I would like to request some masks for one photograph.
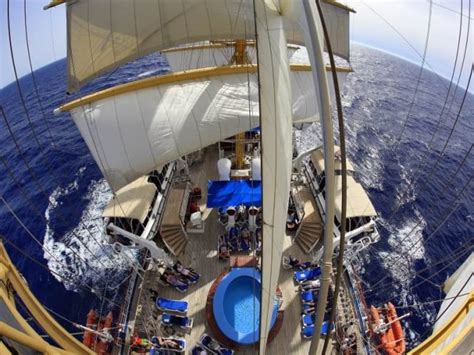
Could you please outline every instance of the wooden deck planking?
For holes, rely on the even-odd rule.
[[[303,206],[305,214],[303,219],[303,223],[322,223],[322,219],[321,219],[317,205],[311,192],[309,187],[301,185],[296,187],[296,189],[292,191],[296,194],[298,199],[303,202],[304,206]]]
[[[220,261],[217,257],[217,236],[224,231],[218,220],[216,211],[206,208],[207,190],[207,180],[217,178],[216,163],[218,159],[217,147],[209,147],[206,151],[202,162],[194,164],[190,169],[192,185],[201,187],[202,191],[201,210],[206,223],[204,234],[189,234],[189,243],[184,254],[178,258],[181,262],[192,267],[202,275],[199,282],[191,286],[187,293],[181,293],[171,288],[159,285],[157,281],[158,276],[155,271],[148,271],[142,284],[140,304],[142,309],[139,317],[137,314],[137,324],[139,329],[143,329],[143,335],[149,336],[144,330],[143,322],[148,322],[148,333],[159,334],[158,322],[151,320],[151,315],[156,314],[148,289],[153,288],[163,297],[188,301],[189,305],[188,316],[195,318],[192,332],[185,337],[187,344],[187,353],[199,340],[203,333],[209,333],[212,337],[212,332],[207,322],[205,309],[208,293],[213,282],[224,270],[229,265],[227,261]],[[267,354],[307,354],[310,346],[310,341],[300,337],[300,322],[301,304],[298,297],[297,289],[293,282],[293,271],[281,269],[279,283],[283,296],[284,321],[280,331],[268,348]],[[304,261],[308,261],[308,257],[298,247],[291,242],[291,237],[287,235],[284,241],[284,255],[292,255]],[[238,350],[237,354],[256,354],[257,352],[253,347],[243,350]]]
[[[163,214],[162,226],[181,225],[181,221],[179,215],[185,192],[185,187],[173,187],[169,194],[168,200],[166,204],[164,215]]]

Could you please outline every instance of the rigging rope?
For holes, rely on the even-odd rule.
[[[433,324],[437,322],[448,310],[454,303],[456,300],[458,298],[462,296],[461,294],[464,289],[468,284],[474,273],[471,273],[469,277],[465,282],[456,295],[449,299],[452,299],[448,306],[439,314],[438,314],[436,318],[432,323]],[[422,335],[421,337],[423,340],[429,331],[429,329],[427,329]],[[471,292],[467,293],[470,294],[470,293]]]
[[[448,138],[434,166],[432,167],[436,167],[444,153],[451,138],[459,118],[465,102],[469,88],[472,76],[473,69],[471,69],[470,75],[468,80],[468,84],[464,94],[464,96],[458,111],[455,121],[451,130]],[[416,229],[422,222],[424,220],[420,219],[411,230],[403,238],[399,243],[402,244]],[[463,186],[462,193],[466,187],[471,182],[472,176],[467,184]],[[422,239],[421,235],[417,242],[412,245],[413,246]],[[460,164],[464,164],[465,160],[464,158]],[[455,200],[459,199],[459,193]],[[456,169],[456,174],[460,170]],[[399,208],[393,213],[396,213],[400,207]],[[472,150],[470,149],[468,153]],[[430,172],[434,169],[432,168]],[[390,259],[393,260],[391,256]],[[466,159],[467,153],[465,157]],[[397,260],[399,259],[401,258],[397,258]],[[472,149],[472,144],[471,147]]]
[[[42,186],[39,181],[40,181],[32,168],[19,144],[7,118],[6,114],[2,106],[0,104],[0,113],[3,119],[11,137],[13,141],[19,156],[22,161],[26,167],[29,174],[32,178],[32,180],[45,199],[50,202],[50,200]],[[77,235],[73,229],[72,233],[78,239],[87,251],[105,267],[105,265],[100,260]],[[67,224],[67,222],[61,212],[60,217],[61,221]]]
[[[414,106],[415,100],[419,87],[424,69],[425,62],[426,58],[430,35],[431,30],[432,10],[432,4],[431,0],[430,0],[429,15],[427,29],[423,54],[421,64],[415,87],[408,111],[403,122],[401,131],[399,135],[394,150],[393,148],[394,153],[398,148],[402,137],[405,131],[406,127],[409,117],[412,112]],[[457,56],[456,59],[457,61]],[[449,94],[449,89],[448,92]]]
[[[30,70],[33,84],[40,110],[47,128],[53,148],[57,148],[55,143],[49,122],[45,114],[44,108],[41,101],[37,84],[36,77],[34,74],[30,50],[28,33],[27,16],[27,2],[28,1],[24,0],[24,29],[25,33],[26,45],[28,60]]]
[[[462,30],[462,16],[461,16],[456,55],[452,73],[449,85],[443,106],[441,111],[434,131],[428,144],[428,149],[422,159],[423,164],[417,165],[417,171],[413,175],[415,176],[414,183],[416,185],[423,171],[427,164],[432,162],[428,158],[428,154],[431,152],[433,143],[441,124],[443,114],[445,110],[450,94],[451,88],[456,70],[460,46]],[[468,45],[470,25],[470,21],[468,21],[466,40],[462,62],[454,93],[446,115],[446,119],[449,119],[449,113],[451,112],[451,108],[454,101],[456,92],[458,88],[466,56]],[[390,215],[388,222],[390,222],[402,206],[402,203],[399,203]],[[469,0],[469,18],[470,20],[471,0]],[[462,15],[462,2],[461,0],[461,13]],[[469,78],[467,90],[468,90],[470,80]],[[447,141],[449,143],[450,136]],[[405,193],[402,197],[406,197]],[[439,157],[443,154],[441,153],[438,157]],[[430,172],[434,170],[431,168]],[[429,175],[429,173],[425,175]]]
[[[10,6],[10,0],[7,0],[7,18],[8,38],[10,50],[10,55],[15,78],[15,80],[19,96],[21,102],[28,122],[28,125],[33,135],[35,143],[39,150],[41,157],[50,176],[54,177],[56,183],[60,186],[59,181],[54,173],[41,145],[39,138],[35,129],[29,112],[26,103],[20,84],[17,71],[15,58],[13,50],[13,43],[11,35]],[[8,127],[10,134],[15,142],[17,149],[29,171],[32,171],[31,167],[26,163],[27,161],[21,150],[13,132],[10,128],[5,112],[2,107],[3,118]],[[84,222],[78,222],[83,225],[91,237],[99,246],[106,256],[107,255],[111,261],[113,261],[104,248],[97,240]],[[105,266],[100,260],[87,246],[79,237],[78,239],[85,249],[89,251],[93,257],[105,267]],[[26,7],[24,11],[26,37],[28,53],[31,66],[31,57],[29,49],[26,20]],[[40,98],[35,79],[33,79],[38,100],[40,103]],[[63,223],[67,224],[66,219],[63,215],[61,209],[59,215]],[[42,187],[40,189],[40,190],[49,202],[49,198]],[[42,111],[44,120],[48,121],[44,115],[44,111]],[[40,186],[39,179],[36,178],[38,186]],[[73,230],[73,234],[77,237],[77,236]],[[33,75],[33,70],[30,74]],[[29,68],[32,70],[32,66]]]
[[[430,264],[412,274],[408,274],[404,279],[396,280],[401,283],[410,279],[415,279],[419,276],[424,272],[432,269],[440,264],[445,264],[444,267],[438,270],[434,273],[430,273],[430,277],[427,279],[432,279],[446,269],[459,260],[464,258],[467,254],[471,253],[474,248],[471,244],[473,244],[469,241],[467,241],[445,258],[440,259],[436,263]],[[377,292],[378,293],[383,293],[394,287],[391,283],[389,285],[385,285],[376,289],[372,287],[367,288],[364,292],[365,294]],[[410,285],[410,288],[413,289],[417,287],[426,282],[426,279],[423,280],[414,285]],[[440,285],[436,285],[437,287]],[[449,262],[446,264],[444,263]]]
[[[415,241],[409,248],[410,249],[423,240],[425,243],[435,235],[449,218],[455,211],[459,206],[459,201],[463,196],[464,191],[466,190],[472,180],[472,176],[467,183],[463,187],[457,195],[454,200],[451,204],[453,207],[444,217],[441,222],[437,225],[435,229],[427,238],[423,239],[422,236]],[[389,276],[387,275],[371,287],[373,288],[380,284],[384,280]],[[393,265],[403,257],[403,255],[399,255],[392,263]],[[413,231],[416,226],[411,230]]]

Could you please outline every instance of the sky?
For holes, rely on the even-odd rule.
[[[424,51],[431,2],[427,0],[347,0],[343,1],[356,10],[356,14],[351,15],[351,40],[380,49],[419,64]],[[461,2],[463,5],[463,25],[461,35],[462,50],[465,44],[470,0],[438,0],[431,3],[431,23],[425,67],[447,78],[451,78],[456,52],[460,24]],[[64,57],[66,53],[66,33],[65,6],[61,5],[45,11],[41,8],[50,0],[26,0],[26,14],[28,29],[28,35],[32,64],[34,70]],[[13,54],[19,77],[29,73],[30,69],[26,46],[24,11],[25,0],[10,0],[10,11],[7,10],[7,0],[0,0],[0,87],[4,87],[15,79],[9,44],[8,33],[10,32],[13,46]],[[460,85],[465,87],[474,56],[474,38],[470,38],[466,60]],[[10,14],[10,31],[8,29],[8,11]],[[470,19],[471,27],[474,27],[474,21]],[[474,83],[469,91],[474,92]],[[471,15],[474,17],[474,6]]]

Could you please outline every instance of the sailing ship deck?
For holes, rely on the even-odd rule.
[[[200,282],[191,286],[187,293],[181,293],[169,287],[164,287],[158,283],[159,274],[151,269],[145,273],[143,282],[140,287],[140,291],[135,329],[144,336],[149,338],[153,335],[160,333],[157,320],[153,297],[149,289],[154,289],[163,297],[182,300],[186,300],[189,304],[188,316],[194,318],[192,333],[186,336],[189,351],[197,343],[203,333],[214,334],[207,323],[205,310],[208,293],[213,282],[229,265],[229,261],[220,261],[217,256],[217,237],[224,229],[218,221],[216,211],[205,207],[205,202],[207,198],[207,180],[217,178],[216,162],[218,158],[218,153],[216,147],[208,147],[203,155],[202,161],[190,167],[192,184],[200,186],[202,190],[201,209],[205,223],[205,230],[203,234],[189,234],[189,241],[184,254],[178,258],[183,264],[191,267],[201,274]],[[300,334],[301,304],[298,297],[297,289],[293,282],[293,271],[282,269],[280,274],[279,285],[283,295],[283,304],[284,316],[282,328],[268,347],[269,354],[307,354],[310,346],[310,340],[303,339]],[[309,259],[296,244],[292,244],[291,236],[287,235],[284,242],[284,255],[292,255],[298,257],[301,261]],[[238,354],[256,354],[254,348],[238,349]]]

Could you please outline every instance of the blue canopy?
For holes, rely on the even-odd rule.
[[[216,181],[208,180],[207,207],[214,208],[243,205],[260,207],[262,204],[262,194],[261,181],[240,180],[222,181]]]

